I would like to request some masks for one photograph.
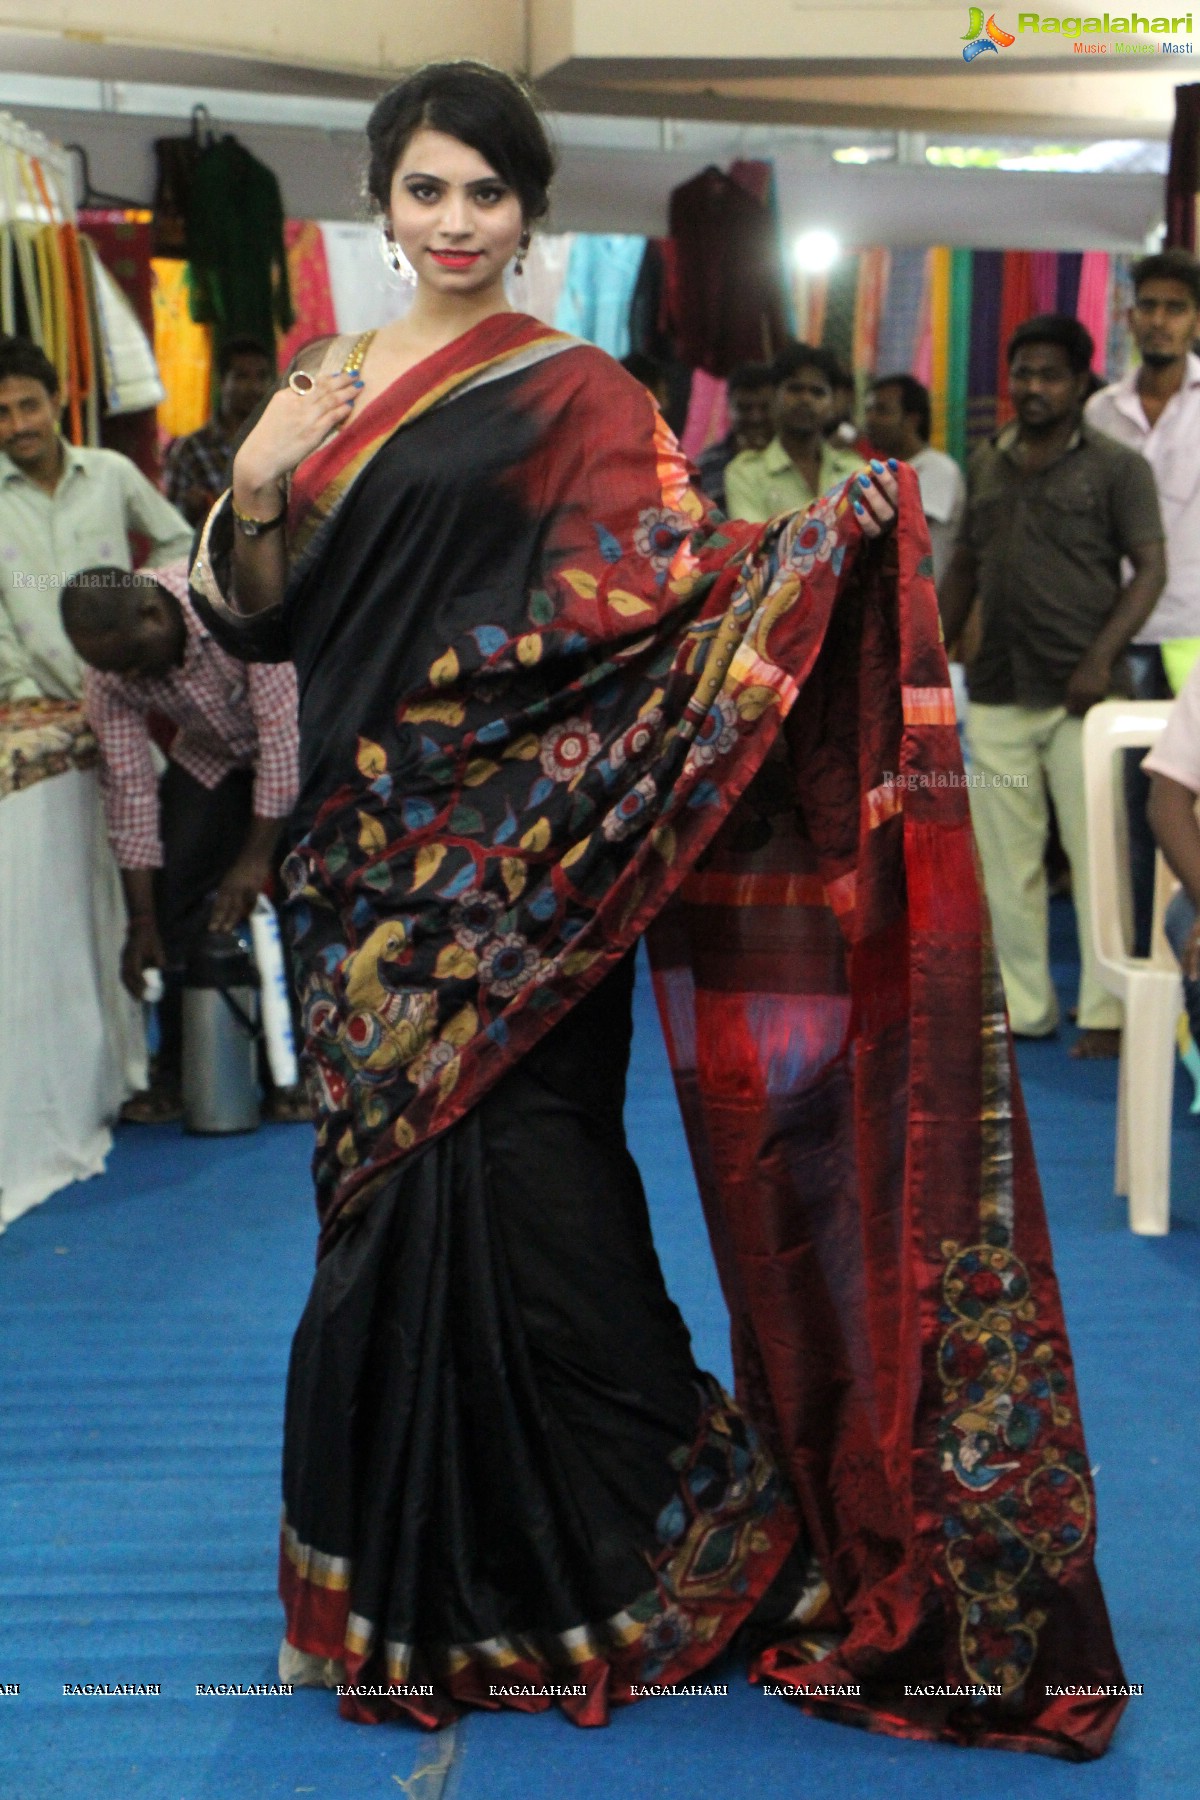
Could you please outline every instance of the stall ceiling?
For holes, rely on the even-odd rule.
[[[986,244],[1002,240],[1057,247],[1138,247],[1161,218],[1161,178],[1141,174],[1047,175],[905,166],[845,168],[805,146],[796,127],[1038,136],[1056,143],[1167,136],[1181,65],[1078,57],[1067,40],[1019,42],[979,66],[961,60],[965,6],[820,7],[803,0],[758,0],[741,10],[715,0],[473,0],[440,0],[436,10],[409,0],[267,0],[251,10],[236,0],[215,0],[186,14],[145,0],[57,0],[56,29],[44,30],[45,0],[0,0],[0,102],[56,138],[86,145],[96,186],[149,201],[153,184],[152,140],[178,131],[194,95],[278,172],[293,216],[365,217],[361,193],[361,122],[367,106],[411,57],[472,52],[533,70],[544,98],[561,114],[562,153],[553,224],[558,229],[662,231],[670,189],[708,159],[670,120],[752,123],[775,158],[787,226],[834,222],[845,242]]]

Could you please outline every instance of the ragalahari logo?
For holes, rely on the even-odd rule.
[[[970,9],[968,32],[964,34],[963,58],[968,64],[985,51],[996,52],[1000,49],[1010,47],[1015,41],[1015,37],[1001,28],[997,23],[994,14],[988,16],[985,23],[983,8],[973,5]]]

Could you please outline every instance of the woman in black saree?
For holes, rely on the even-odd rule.
[[[894,1056],[876,1086],[848,942],[908,942],[902,820],[870,802],[868,766],[898,751],[902,692],[926,695],[917,734],[951,755],[939,697],[946,683],[914,509],[904,507],[889,561],[868,545],[895,519],[898,481],[885,470],[767,527],[725,523],[700,494],[652,400],[606,356],[507,309],[502,272],[544,209],[552,162],[535,112],[516,82],[477,64],[423,69],[378,103],[369,128],[372,194],[419,281],[406,321],[305,355],[237,452],[233,488],[208,519],[192,578],[216,630],[248,656],[293,658],[301,690],[301,789],[284,876],[318,1125],[319,1264],[292,1352],[287,1401],[280,1584],[287,1616],[283,1677],[340,1684],[347,1717],[443,1723],[464,1705],[563,1710],[582,1724],[705,1667],[743,1625],[799,1696],[897,1732],[1095,1755],[1116,1721],[1112,1705],[1063,1720],[1029,1691],[1028,1617],[1046,1618],[1057,1575],[1047,1546],[1031,1564],[1017,1632],[1008,1599],[966,1631],[966,1584],[990,1581],[987,1549],[936,1571],[912,1483],[913,1456],[882,1417],[897,1370],[923,1368],[936,1326],[900,1294],[920,1274],[905,1173],[892,1152],[903,1085]],[[657,1264],[641,1183],[623,1136],[634,942],[656,919],[663,1015],[723,1280],[737,1322],[739,1402],[699,1369]],[[769,1190],[782,1145],[808,1142],[835,1094],[859,1146],[809,1170],[814,1209],[887,1200],[903,1230],[821,1267],[804,1406],[772,1359],[807,1308],[750,1294],[736,1268],[778,1208]],[[1077,1420],[1063,1400],[1044,1438],[1070,1476],[1041,1524],[1087,1603],[1091,1666],[1117,1668],[1090,1562],[1090,1492]],[[686,898],[722,881],[722,988],[746,1027],[689,1050],[678,981]],[[1074,1401],[1034,1182],[1021,1185],[1022,1228],[1066,1396]],[[999,1673],[1005,1703],[898,1701],[903,1676]],[[960,813],[945,822],[964,925],[979,940],[977,897]],[[928,1229],[974,1242],[980,1197],[938,1198]],[[853,896],[867,818],[891,861],[866,909]],[[908,1043],[907,985],[869,1027]],[[983,983],[953,1003],[978,1042]],[[902,639],[925,673],[902,691],[896,622]],[[980,1126],[975,1095],[956,1124],[960,1148]],[[919,1454],[941,1468],[928,1406]],[[868,1319],[885,1352],[854,1349]]]

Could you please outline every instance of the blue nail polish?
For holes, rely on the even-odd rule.
[[[883,470],[883,463],[875,459],[871,459],[870,464],[871,469],[881,474]]]
[[[870,478],[867,474],[863,473],[858,476],[859,484],[864,487],[868,487],[871,485]]]
[[[861,515],[865,515],[865,509],[859,500],[857,498],[852,502],[854,513]]]
[[[896,472],[898,465],[896,458],[889,458],[887,466],[891,471]]]
[[[353,382],[353,386],[360,389],[365,385],[364,381],[360,379],[355,379]]]

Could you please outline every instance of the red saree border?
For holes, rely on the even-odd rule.
[[[289,552],[301,557],[363,468],[396,431],[419,418],[463,385],[537,347],[560,343],[567,348],[574,340],[525,314],[502,312],[490,316],[401,375],[301,464],[292,483],[288,512]]]
[[[770,1456],[758,1442],[745,1468],[729,1466],[722,1502],[711,1509],[700,1507],[688,1481],[698,1458],[721,1444],[730,1456],[740,1436],[731,1421],[737,1410],[715,1384],[691,1445],[683,1447],[677,1461],[680,1524],[659,1550],[647,1550],[648,1587],[611,1617],[558,1631],[513,1632],[470,1644],[426,1645],[386,1641],[377,1623],[351,1612],[352,1563],[304,1545],[284,1515],[281,1526],[279,1588],[287,1619],[287,1639],[295,1648],[345,1664],[348,1685],[393,1686],[395,1696],[341,1697],[342,1716],[364,1722],[404,1717],[433,1730],[451,1722],[466,1707],[543,1712],[555,1703],[578,1725],[604,1725],[612,1709],[650,1696],[637,1690],[674,1686],[715,1660],[770,1587],[796,1543],[797,1521]]]

